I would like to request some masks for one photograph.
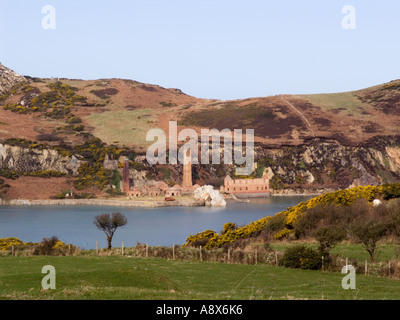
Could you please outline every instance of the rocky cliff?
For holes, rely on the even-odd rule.
[[[19,82],[26,80],[25,78],[14,71],[9,69],[5,67],[0,63],[0,94],[5,92],[12,88],[14,86]]]
[[[69,157],[60,155],[56,150],[46,149],[41,150],[32,148],[25,148],[18,146],[12,146],[4,144],[0,144],[0,169],[7,169],[23,173],[30,173],[38,171],[50,171],[48,170],[57,171],[66,174],[73,175],[77,175],[81,161],[74,156]]]
[[[257,159],[257,165],[270,179],[272,188],[276,190],[292,188],[297,189],[327,189],[346,188],[361,185],[375,185],[394,182],[400,182],[400,136],[382,137],[371,140],[357,146],[349,146],[343,145],[334,140],[314,139],[307,144],[296,146],[282,146],[278,147],[260,146],[256,147]]]

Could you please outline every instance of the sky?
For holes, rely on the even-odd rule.
[[[39,77],[57,77],[79,79],[122,78],[158,85],[168,88],[178,88],[187,94],[200,98],[228,100],[283,94],[307,94],[351,91],[398,79],[400,67],[400,0],[305,0],[128,0],[0,0],[0,62],[20,74]],[[41,12],[46,5],[55,9],[55,15],[50,17],[48,11]],[[343,6],[352,6],[353,11],[342,11]]]

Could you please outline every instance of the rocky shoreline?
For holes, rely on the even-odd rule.
[[[106,206],[138,207],[165,207],[182,206],[193,207],[206,206],[207,204],[205,200],[185,199],[170,201],[156,200],[130,200],[108,199],[46,199],[39,200],[19,199],[5,200],[0,198],[0,206],[72,206],[77,205]],[[306,192],[298,192],[298,190],[279,190],[270,194],[270,197],[291,196],[318,196],[330,191],[315,190]],[[232,200],[231,197],[225,197],[226,200]]]
[[[205,201],[199,200],[186,200],[164,201],[146,201],[124,200],[102,199],[68,199],[56,200],[52,199],[46,200],[28,200],[22,199],[8,200],[4,200],[0,199],[0,206],[70,206],[79,205],[102,206],[110,206],[133,207],[162,207],[185,206],[192,207],[205,206]]]

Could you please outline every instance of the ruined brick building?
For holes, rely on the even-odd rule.
[[[263,177],[254,179],[233,179],[229,176],[226,176],[224,180],[224,186],[222,186],[220,191],[232,194],[238,198],[253,198],[268,197],[270,194],[269,184],[269,180],[267,176],[263,174]]]

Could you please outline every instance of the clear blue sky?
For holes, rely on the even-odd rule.
[[[200,98],[233,99],[280,94],[340,92],[358,89],[400,78],[400,1],[396,0],[311,0],[305,1],[291,0],[126,0],[0,0],[0,62],[21,74],[42,77],[60,77],[86,79],[109,78],[113,77],[130,79],[182,90],[186,93]],[[56,30],[46,30],[42,29],[42,9],[43,5],[52,5],[56,10]],[[344,16],[341,11],[344,5],[352,5],[356,10],[356,30],[343,30],[341,23]]]

